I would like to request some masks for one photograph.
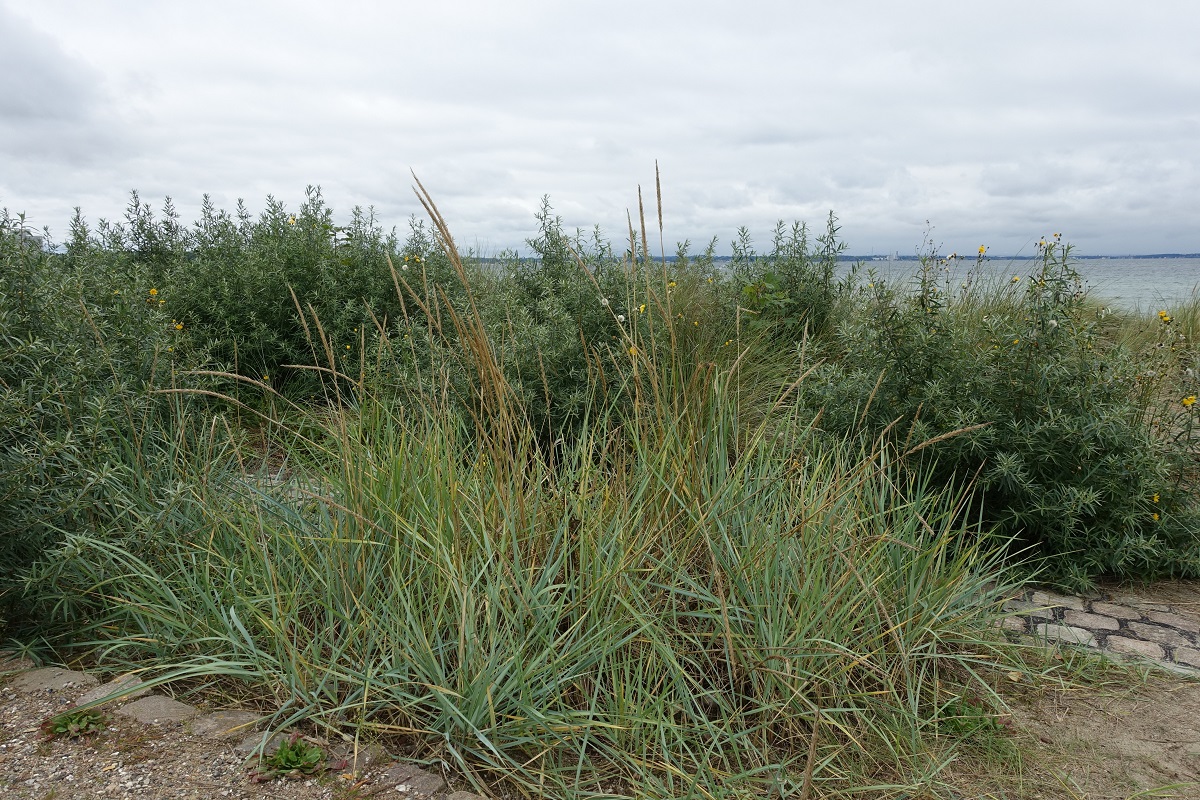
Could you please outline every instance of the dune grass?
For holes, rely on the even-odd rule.
[[[442,306],[462,383],[397,398],[350,374],[320,369],[330,406],[297,407],[271,421],[298,471],[285,485],[221,459],[182,469],[190,496],[164,517],[146,493],[127,497],[130,519],[156,534],[150,548],[79,534],[30,578],[86,600],[94,646],[103,663],[168,678],[234,679],[273,712],[276,728],[303,723],[357,739],[384,737],[419,761],[443,766],[470,784],[537,797],[903,797],[940,790],[939,773],[976,728],[961,719],[989,713],[990,679],[1009,647],[991,626],[1005,589],[997,554],[969,515],[970,485],[933,485],[884,441],[866,446],[821,435],[794,396],[803,369],[770,396],[740,388],[742,363],[697,360],[669,313],[655,333],[676,345],[661,349],[629,335],[573,437],[549,447],[526,413],[474,302],[467,273],[431,201],[442,244],[464,283],[461,304]],[[309,336],[333,360],[333,346],[310,318]],[[670,302],[666,285],[647,293]],[[451,372],[433,357],[426,368]]]

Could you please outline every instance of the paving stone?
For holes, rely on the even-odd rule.
[[[222,710],[200,716],[189,723],[188,729],[191,733],[215,739],[225,739],[244,736],[248,732],[253,731],[256,725],[264,719],[261,715],[246,711],[230,710]]]
[[[1003,607],[1004,611],[1015,612],[1032,618],[1049,620],[1053,618],[1053,610],[1046,607],[1045,605],[1023,600],[1009,600],[1004,603]]]
[[[456,791],[448,796],[445,800],[486,800],[481,796],[470,792],[462,791]]]
[[[1146,611],[1170,612],[1171,608],[1169,605],[1151,602],[1137,595],[1122,595],[1113,598],[1113,601],[1128,606]]]
[[[91,690],[78,699],[77,705],[84,705],[92,703],[114,693],[142,685],[143,681],[135,675],[124,675]],[[117,702],[125,702],[148,695],[151,688],[141,688],[122,696]]]
[[[35,663],[27,658],[23,657],[19,657],[10,652],[0,652],[0,673],[23,672],[37,668]]]
[[[1159,644],[1151,642],[1124,636],[1110,635],[1106,641],[1106,648],[1110,651],[1124,655],[1129,655],[1159,660],[1165,659],[1165,652]]]
[[[1200,650],[1188,647],[1177,647],[1174,652],[1174,661],[1178,664],[1183,664],[1195,668],[1200,669]]]
[[[150,695],[120,708],[114,713],[129,717],[146,724],[183,723],[200,714],[199,710],[193,706],[159,695]]]
[[[264,741],[264,733],[254,733],[247,737],[234,748],[234,752],[240,755],[248,756],[254,753]],[[264,756],[271,755],[289,735],[284,731],[276,731],[267,738],[262,750]]]
[[[1134,633],[1140,638],[1159,643],[1179,647],[1192,647],[1192,642],[1180,632],[1172,628],[1141,622],[1128,622],[1128,629]]]
[[[997,621],[997,626],[1003,629],[1023,633],[1027,632],[1027,619],[1023,616],[1005,616]]]
[[[359,747],[356,755],[353,743],[343,743],[332,746],[329,750],[329,754],[332,759],[344,759],[347,763],[347,769],[356,773],[362,773],[377,766],[392,762],[391,757],[385,749],[379,745],[374,743]]]
[[[59,691],[76,688],[90,688],[99,684],[99,680],[94,676],[88,674],[55,667],[48,667],[30,671],[18,676],[12,683],[12,687],[25,691]]]
[[[432,795],[442,790],[446,787],[445,781],[439,776],[433,773],[422,770],[410,764],[397,764],[386,771],[378,778],[379,783],[394,784],[397,790],[421,795]],[[400,790],[401,786],[407,787],[406,790]]]
[[[1118,620],[1104,615],[1071,610],[1067,610],[1064,614],[1063,622],[1068,625],[1086,628],[1095,631],[1102,630],[1111,631],[1119,630],[1120,624]]]
[[[1082,612],[1087,610],[1083,600],[1078,597],[1062,595],[1056,593],[1043,591],[1033,591],[1030,596],[1030,602],[1036,605],[1076,610]]]
[[[1200,622],[1193,619],[1172,613],[1153,611],[1148,611],[1145,616],[1152,621],[1193,633],[1200,633]]]
[[[1143,618],[1146,612],[1140,609],[1136,609],[1129,606],[1113,603],[1096,601],[1091,604],[1092,612],[1120,619],[1131,620],[1139,620]]]
[[[1036,625],[1036,633],[1044,639],[1075,644],[1080,644],[1090,646],[1096,646],[1096,640],[1092,633],[1086,629],[1059,624],[1043,624]]]

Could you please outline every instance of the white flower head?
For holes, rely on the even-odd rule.
[[[618,323],[624,323],[626,318],[624,314],[618,314],[617,319]]]
[[[604,307],[608,307],[609,305],[609,300],[606,298],[601,298],[601,303]]]

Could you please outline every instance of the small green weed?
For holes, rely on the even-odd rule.
[[[298,779],[312,776],[332,768],[341,768],[345,762],[334,764],[329,762],[323,749],[304,740],[299,733],[294,733],[285,741],[258,766],[251,770],[251,780],[256,783],[263,782],[277,778]]]
[[[106,721],[104,715],[95,708],[85,710],[74,710],[53,716],[44,721],[41,726],[43,736],[46,741],[64,737],[74,739],[98,733],[105,729]]]

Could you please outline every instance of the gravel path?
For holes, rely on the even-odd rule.
[[[455,790],[436,772],[393,760],[378,747],[355,754],[318,739],[307,740],[329,752],[331,768],[316,777],[255,782],[247,764],[255,745],[262,740],[257,717],[250,712],[202,709],[138,687],[136,677],[101,684],[93,675],[52,667],[36,669],[32,663],[0,656],[0,797],[9,800],[64,798],[123,800],[166,800],[170,798],[242,798],[249,800],[363,800],[374,797],[420,800],[480,800],[477,795]],[[1030,590],[1006,604],[1011,615],[1002,622],[1014,634],[1095,648],[1119,658],[1156,661],[1174,672],[1200,677],[1200,583],[1177,582],[1139,593],[1114,587],[1085,598]],[[73,707],[97,700],[119,689],[128,691],[120,701],[104,705],[104,730],[87,737],[46,739],[40,723]],[[1179,693],[1163,701],[1163,711],[1149,715],[1161,719],[1171,707],[1192,708]],[[1190,749],[1164,775],[1190,773]],[[1096,726],[1089,720],[1085,733]],[[1051,727],[1065,723],[1051,719]]]
[[[475,794],[451,790],[439,774],[393,760],[376,747],[356,754],[315,739],[307,740],[331,753],[330,768],[317,777],[256,782],[246,764],[262,735],[256,732],[257,715],[241,711],[208,711],[144,690],[131,692],[121,703],[106,704],[104,730],[92,735],[48,740],[41,729],[41,721],[102,697],[119,688],[135,688],[137,678],[100,685],[95,676],[53,667],[35,669],[31,663],[0,657],[0,796],[6,800],[48,800],[52,798],[123,800],[148,800],[224,798],[254,800],[361,800],[371,797],[420,800],[482,800]]]

